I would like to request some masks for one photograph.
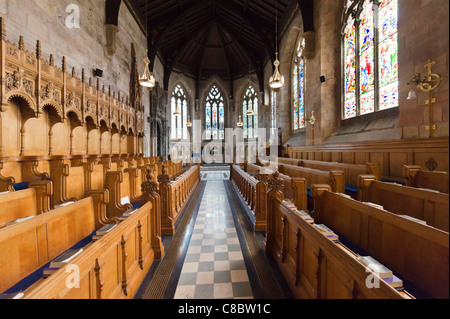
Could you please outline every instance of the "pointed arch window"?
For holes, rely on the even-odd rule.
[[[259,102],[256,91],[253,86],[249,86],[246,90],[243,99],[242,110],[243,108],[243,138],[258,138],[259,119],[259,115],[258,104]]]
[[[177,85],[172,93],[171,102],[171,120],[172,118],[171,127],[171,139],[173,140],[188,139],[188,134],[187,125],[186,125],[188,117],[188,106],[187,97],[185,92],[183,88],[179,85]]]
[[[297,47],[296,54],[294,58],[293,75],[293,126],[294,130],[304,129],[306,125],[305,120],[305,60],[303,56],[303,52],[305,48],[305,39],[301,38],[298,42]]]
[[[222,95],[217,86],[213,86],[208,95],[206,99],[205,113],[206,133],[206,140],[214,139],[213,140],[221,139],[225,139],[225,108],[224,99]]]
[[[343,118],[347,119],[397,107],[399,102],[398,77],[398,0],[347,0],[345,20],[343,27],[343,68],[344,72],[343,99]]]

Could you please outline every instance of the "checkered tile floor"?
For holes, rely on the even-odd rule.
[[[208,181],[199,209],[198,215],[179,280],[174,299],[254,299],[250,283],[231,210],[228,201],[225,187],[222,181]]]

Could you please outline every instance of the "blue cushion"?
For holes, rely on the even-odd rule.
[[[29,183],[27,182],[21,182],[23,183],[18,183],[13,186],[14,190],[17,191],[24,190],[29,188]]]
[[[346,185],[345,188],[346,191],[355,192],[359,192],[358,188],[354,187],[355,186]]]
[[[311,190],[310,188],[307,188],[307,196],[311,197],[311,193],[312,195]]]
[[[141,204],[139,203],[132,203],[133,209],[137,209],[141,208]]]

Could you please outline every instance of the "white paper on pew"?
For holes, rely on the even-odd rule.
[[[4,192],[0,192],[0,195],[11,193],[8,191]]]
[[[75,203],[76,202],[71,201],[70,202],[66,202],[55,206],[55,208],[65,207]]]
[[[121,205],[131,204],[129,197],[128,196],[123,198],[121,200]]]

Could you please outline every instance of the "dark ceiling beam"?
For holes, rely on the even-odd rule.
[[[269,42],[260,30],[261,28],[253,22],[253,18],[249,17],[248,13],[243,13],[240,8],[231,2],[227,2],[226,6],[219,2],[218,1],[218,6],[225,11],[231,12],[239,17],[244,20],[245,20],[247,25],[252,28],[253,32],[257,36],[264,46],[268,55],[273,63],[276,57],[275,54],[275,48]]]
[[[105,24],[113,25],[118,26],[118,20],[119,12],[122,0],[106,0],[105,5],[105,11],[106,19]]]
[[[263,65],[262,61],[257,61],[251,52],[254,52],[244,43],[243,43],[236,33],[227,26],[223,24],[220,20],[221,19],[217,19],[216,21],[220,27],[221,28],[225,30],[239,46],[241,46],[244,51],[251,62],[252,66],[253,65],[258,77],[258,80],[260,88],[260,92],[264,92],[264,68],[261,66]]]
[[[150,66],[150,70],[153,70],[155,60],[161,41],[165,36],[169,30],[175,26],[185,15],[191,12],[196,11],[205,6],[205,2],[201,1],[199,3],[193,6],[186,10],[181,12],[177,15],[171,18],[171,22],[161,31],[153,41],[151,37],[148,37]]]
[[[195,98],[198,99],[200,98],[200,84],[203,66],[204,65],[205,55],[207,43],[211,33],[212,28],[210,27],[208,32],[205,32],[205,37],[202,45],[203,47],[202,56],[199,64],[197,76],[196,81],[196,94]]]
[[[304,28],[304,32],[314,31],[314,0],[297,0],[299,5],[299,6],[303,19]]]
[[[142,11],[139,5],[137,0],[123,0],[136,22],[145,36],[148,37],[148,31],[146,17],[144,16]],[[150,1],[152,0],[148,0],[146,1]]]
[[[219,38],[220,38],[220,42],[223,48],[223,57],[226,62],[227,68],[227,73],[229,80],[229,85],[230,99],[233,99],[234,94],[233,83],[233,73],[231,69],[231,63],[226,51],[225,40],[225,36],[223,33],[223,29],[218,28]]]
[[[175,55],[170,58],[171,59],[170,63],[167,63],[165,68],[164,79],[164,90],[168,90],[169,83],[171,75],[175,66],[184,50],[190,42],[194,41],[197,36],[205,29],[201,28],[199,28],[196,32],[191,35],[190,38],[185,41],[182,46],[181,45],[175,54]],[[206,29],[207,29],[211,28],[212,24],[212,20],[209,25],[207,25]],[[207,33],[209,32],[204,32]]]

